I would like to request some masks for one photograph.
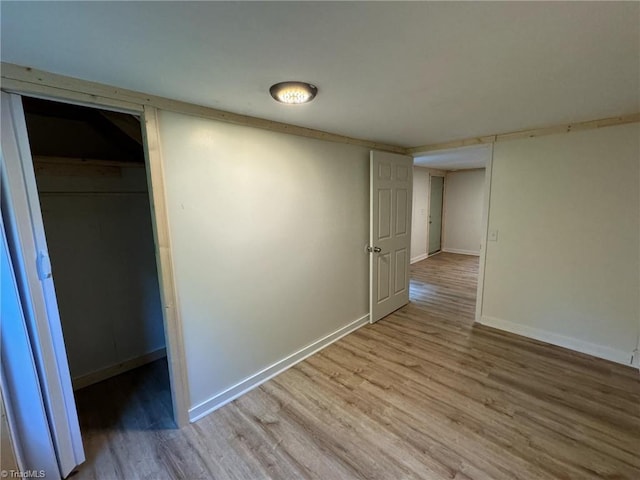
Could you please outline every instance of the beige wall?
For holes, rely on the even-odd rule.
[[[638,338],[640,310],[638,293],[640,289],[640,124],[631,124],[582,132],[497,143],[494,152],[490,205],[489,230],[498,230],[498,241],[487,243],[482,322],[627,364]]]
[[[464,254],[479,255],[482,241],[482,228],[485,187],[485,169],[464,170],[446,173],[443,233],[443,251]]]
[[[167,112],[160,112],[159,124],[161,149],[165,171],[170,232],[180,314],[182,318],[190,399],[190,417],[194,419],[253,385],[265,375],[263,371],[274,372],[302,350],[329,335],[343,332],[356,322],[366,322],[368,311],[368,255],[365,251],[369,232],[369,151],[365,148],[302,138]]]
[[[40,201],[48,247],[51,259],[61,320],[71,375],[76,386],[82,386],[120,371],[120,364],[164,349],[165,341],[145,170],[141,168],[123,168],[120,176],[83,175],[71,176],[41,174],[37,176]]]

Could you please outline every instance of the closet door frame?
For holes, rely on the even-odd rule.
[[[56,408],[52,408],[49,421],[53,440],[64,447],[57,448],[58,462],[65,465],[62,471],[75,462],[74,466],[85,460],[82,446],[70,377],[52,280],[46,277],[49,263],[46,245],[32,240],[38,237],[39,227],[44,241],[44,233],[24,116],[21,96],[28,96],[136,115],[140,117],[155,245],[156,260],[161,297],[175,423],[180,428],[188,423],[188,395],[182,330],[175,290],[165,199],[164,178],[160,153],[156,109],[151,107],[51,87],[46,93],[37,84],[32,91],[27,84],[25,89],[2,90],[3,107],[7,104],[10,109],[10,124],[3,123],[3,130],[10,126],[17,147],[11,152],[3,152],[3,158],[8,154],[15,156],[13,167],[3,172],[3,182],[11,186],[9,190],[22,189],[20,201],[22,210],[12,201],[10,210],[4,218],[8,228],[14,228],[22,232],[16,238],[28,266],[41,284],[40,293],[30,289],[29,297],[40,297],[41,304],[45,304],[47,312],[34,312],[39,327],[31,339],[35,354],[49,352],[42,356],[41,371],[49,372],[41,377],[43,396],[55,399]]]

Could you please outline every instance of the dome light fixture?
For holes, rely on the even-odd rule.
[[[295,81],[288,81],[275,84],[269,88],[271,96],[278,102],[286,104],[300,104],[307,103],[314,99],[318,91],[316,86],[305,82]]]

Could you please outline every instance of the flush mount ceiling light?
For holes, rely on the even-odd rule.
[[[296,81],[288,81],[278,83],[270,87],[270,94],[277,102],[288,104],[300,104],[307,103],[314,99],[318,90],[316,86],[308,83]]]

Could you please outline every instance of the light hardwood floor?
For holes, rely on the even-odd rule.
[[[474,257],[442,253],[412,266],[411,304],[373,325],[364,327],[182,431],[172,428],[166,364],[160,361],[77,392],[87,459],[75,478],[126,479],[202,479],[315,478],[324,480],[357,478],[378,479],[640,479],[640,382],[637,370],[486,327],[473,325],[478,260]]]

